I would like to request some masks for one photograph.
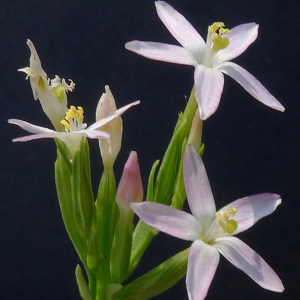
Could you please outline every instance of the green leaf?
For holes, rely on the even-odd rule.
[[[82,273],[82,271],[80,265],[77,265],[75,272],[76,279],[78,286],[80,294],[83,300],[93,300],[93,299],[89,291],[88,285],[87,284]]]
[[[66,229],[71,240],[78,254],[81,261],[85,263],[86,259],[87,249],[86,241],[78,231],[78,227],[75,221],[73,211],[74,213],[74,203],[72,197],[72,173],[70,169],[70,165],[66,162],[67,153],[65,153],[65,156],[61,154],[61,149],[59,150],[57,159],[55,163],[55,178],[56,186],[60,208],[62,216]]]
[[[185,276],[187,267],[188,255],[190,248],[188,248],[178,253],[153,269],[132,282],[126,285],[115,295],[115,299],[132,300],[140,300],[149,299],[167,290]]]

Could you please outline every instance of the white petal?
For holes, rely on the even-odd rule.
[[[254,195],[235,200],[226,206],[233,208],[237,208],[237,212],[234,217],[238,224],[238,227],[234,234],[237,234],[248,229],[249,228],[262,218],[274,212],[277,207],[281,202],[281,198],[278,194],[265,193]],[[225,207],[220,210],[221,212],[225,211]]]
[[[145,57],[155,60],[173,63],[187,65],[191,65],[195,66],[197,63],[191,52],[180,46],[166,44],[162,43],[154,42],[132,41],[125,44],[125,48]]]
[[[230,42],[229,43],[228,47],[220,51],[216,54],[215,61],[216,63],[220,63],[231,60],[243,53],[249,46],[251,44],[256,40],[258,33],[258,24],[254,23],[246,23],[248,24],[243,24],[235,27],[231,29],[231,33],[228,36]]]
[[[24,142],[38,139],[51,138],[58,138],[62,139],[58,132],[52,132],[54,133],[49,133],[33,134],[17,138],[15,138],[11,141],[16,142]]]
[[[90,129],[84,129],[86,130],[76,131],[72,133],[68,133],[71,134],[76,134],[83,135],[89,138],[94,139],[105,139],[110,138],[110,135],[107,133],[103,131]]]
[[[217,250],[209,245],[204,243],[200,240],[195,240],[192,245],[189,253],[186,280],[188,295],[190,300],[200,300],[205,298],[210,285],[213,278],[215,274],[216,269],[218,265],[220,256]]]
[[[8,123],[16,125],[27,131],[31,133],[37,134],[44,133],[49,133],[51,134],[55,132],[55,131],[52,130],[44,127],[34,125],[30,123],[17,119],[10,119],[9,118]]]
[[[235,237],[227,236],[228,237],[219,238],[213,246],[217,248],[222,255],[230,262],[238,268],[243,271],[258,284],[262,287],[269,290],[277,292],[282,292],[284,288],[280,279],[274,271],[258,254],[242,241]]]
[[[199,109],[201,119],[205,120],[211,116],[216,110],[219,104],[221,96],[223,90],[224,80],[224,76],[219,70],[215,69],[208,68],[202,65],[197,65],[194,76],[195,86],[195,94]]]
[[[214,200],[210,185],[206,171],[202,160],[194,148],[190,143],[186,148],[184,156],[184,162],[183,166],[184,176],[184,180],[188,202],[192,213],[198,220],[201,225],[201,230],[207,230],[215,216],[216,209]]]
[[[223,63],[218,67],[219,70],[233,78],[237,82],[249,93],[256,99],[266,105],[272,108],[280,111],[284,111],[285,109],[277,99],[273,96],[270,93],[256,78],[243,68],[240,66],[231,62]]]
[[[156,1],[155,3],[158,15],[161,20],[170,32],[181,45],[188,50],[192,52],[197,60],[200,58],[205,48],[205,42],[199,34],[189,22],[179,13],[170,5],[163,1]]]
[[[127,110],[131,107],[136,105],[140,103],[140,101],[136,101],[131,103],[127,105],[126,105],[115,111],[113,113],[106,117],[100,120],[89,126],[86,130],[97,129],[104,125],[108,123],[117,117],[121,115]]]
[[[144,222],[153,227],[172,236],[182,239],[192,241],[198,238],[199,232],[199,226],[197,221],[195,217],[187,213],[162,204],[151,202],[146,201],[141,203],[131,203],[130,206],[132,209]]]

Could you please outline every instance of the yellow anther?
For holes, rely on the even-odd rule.
[[[71,106],[69,110],[66,112],[65,117],[61,122],[65,127],[65,130],[69,132],[77,129],[82,125],[83,119],[83,114],[84,112],[82,107],[80,106],[77,107],[77,110],[75,106]]]
[[[230,219],[236,214],[237,210],[236,208],[225,207],[226,211],[222,213],[220,212],[216,212],[217,221],[219,226],[223,229],[223,231],[229,234],[233,234],[236,230],[238,228],[238,224],[234,219]]]
[[[214,23],[208,27],[208,30],[211,35],[212,43],[213,41],[212,51],[216,52],[220,50],[225,49],[229,44],[229,40],[227,36],[225,36],[230,34],[230,30],[226,28],[223,22],[216,22]]]
[[[209,26],[209,32],[212,33],[216,33],[220,28],[224,28],[225,26],[223,22],[214,22],[213,24]]]

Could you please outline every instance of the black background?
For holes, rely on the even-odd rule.
[[[124,43],[134,39],[177,43],[157,17],[153,1],[140,0],[80,1],[35,0],[16,1],[0,0],[0,26],[1,106],[0,115],[1,137],[0,266],[0,299],[79,299],[74,273],[78,260],[63,226],[55,193],[53,164],[55,157],[54,141],[46,140],[12,144],[11,139],[24,133],[16,127],[7,124],[7,118],[18,118],[47,127],[51,126],[39,104],[33,100],[29,82],[24,80],[25,74],[16,72],[18,68],[28,66],[29,50],[26,44],[27,37],[33,41],[41,58],[43,67],[51,79],[56,74],[67,79],[72,77],[77,87],[68,97],[69,104],[83,105],[87,124],[94,122],[95,108],[106,83],[110,86],[119,107],[137,99],[141,99],[141,105],[130,110],[123,116],[124,126],[123,147],[116,163],[116,178],[119,179],[124,162],[132,149],[138,151],[144,183],[153,162],[162,156],[172,132],[179,111],[183,109],[193,83],[193,68],[148,60],[125,50]],[[204,159],[218,208],[237,198],[261,192],[275,192],[282,196],[283,202],[274,214],[239,236],[261,255],[275,270],[281,278],[286,289],[282,294],[266,291],[222,258],[206,299],[296,299],[300,296],[299,279],[299,215],[300,191],[299,138],[300,134],[299,69],[299,5],[297,0],[243,0],[185,0],[168,1],[190,21],[202,36],[206,37],[207,26],[216,21],[223,21],[229,28],[242,23],[255,22],[260,24],[258,39],[243,55],[234,60],[259,79],[286,107],[286,113],[277,112],[257,102],[229,77],[225,77],[225,86],[219,110],[204,124],[203,139],[206,145]],[[149,248],[137,273],[141,274],[188,245],[182,241],[160,234]],[[95,189],[100,178],[102,169],[97,142],[91,141],[92,167]],[[187,299],[184,279],[172,289],[156,299]]]

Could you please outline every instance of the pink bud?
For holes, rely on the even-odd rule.
[[[128,159],[124,167],[122,176],[118,186],[116,200],[120,210],[125,206],[129,208],[129,204],[132,202],[141,202],[143,198],[143,189],[140,171],[137,154],[135,151],[131,151]]]

